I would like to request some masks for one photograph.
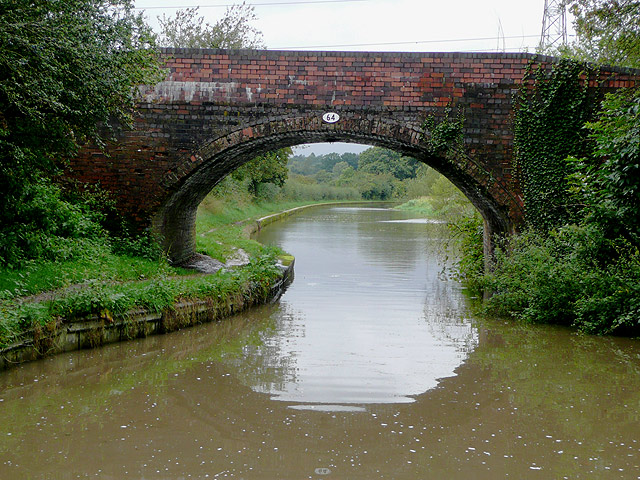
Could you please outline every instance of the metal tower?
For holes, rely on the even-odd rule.
[[[544,49],[552,47],[557,47],[562,45],[566,45],[567,41],[566,13],[565,0],[545,0],[542,30],[540,41],[540,48]]]

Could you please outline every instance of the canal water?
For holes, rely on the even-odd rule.
[[[640,479],[640,342],[626,339],[589,337],[561,328],[522,325],[473,317],[461,286],[448,277],[444,227],[387,208],[325,207],[312,209],[263,229],[259,241],[278,245],[296,256],[296,279],[280,301],[223,322],[93,350],[60,355],[0,373],[0,479],[312,479]]]

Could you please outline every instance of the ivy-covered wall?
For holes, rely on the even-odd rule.
[[[589,146],[586,140],[587,134],[584,125],[598,105],[598,98],[592,98],[595,92],[589,88],[591,78],[597,77],[597,73],[587,65],[569,60],[562,60],[549,69],[530,64],[523,82],[515,97],[514,143],[515,151],[514,158],[525,205],[525,217],[527,224],[541,231],[548,231],[571,218],[572,208],[567,188],[568,164],[565,159],[570,156],[580,156],[586,153]]]

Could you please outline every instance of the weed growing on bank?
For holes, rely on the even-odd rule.
[[[0,303],[0,349],[19,339],[22,334],[33,328],[48,329],[63,319],[67,321],[92,316],[110,321],[115,317],[126,317],[128,313],[137,309],[143,309],[153,312],[161,312],[172,308],[178,301],[206,298],[226,299],[231,298],[241,298],[245,301],[260,301],[267,297],[270,289],[280,277],[281,273],[276,264],[277,259],[274,251],[270,251],[257,258],[252,259],[248,265],[236,270],[221,270],[215,274],[174,277],[163,276],[151,280],[118,282],[93,281],[79,288],[66,290],[53,297],[42,301],[6,302]],[[249,291],[257,298],[245,298]]]
[[[558,324],[573,327],[585,333],[636,336],[640,333],[640,254],[637,247],[621,237],[609,238],[606,231],[598,224],[566,225],[545,235],[529,230],[505,240],[496,250],[490,272],[484,272],[481,223],[463,220],[452,224],[453,235],[460,247],[461,259],[457,266],[457,275],[475,295],[486,297],[480,308],[483,314],[514,319],[528,323]]]

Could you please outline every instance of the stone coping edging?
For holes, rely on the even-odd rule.
[[[268,215],[257,219],[248,224],[246,228],[247,233],[253,234],[261,230],[265,226],[298,213],[309,208],[333,205],[339,205],[344,204],[337,202],[327,202],[323,203],[305,205],[293,208],[280,212]]]
[[[292,258],[286,265],[280,265],[281,273],[280,278],[270,289],[266,296],[259,294],[263,286],[256,284],[249,284],[241,294],[230,294],[225,298],[205,298],[179,301],[170,308],[157,312],[141,309],[131,311],[124,317],[106,318],[94,316],[67,321],[63,320],[44,329],[32,329],[19,341],[0,350],[0,371],[24,363],[60,353],[90,348],[94,348],[111,343],[146,337],[150,335],[168,333],[183,328],[213,321],[217,321],[257,305],[276,301],[284,292],[293,279],[294,273],[294,262]]]

